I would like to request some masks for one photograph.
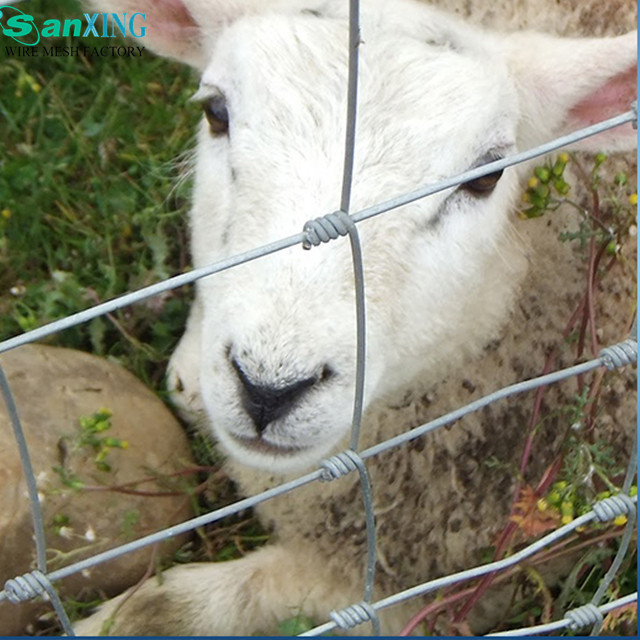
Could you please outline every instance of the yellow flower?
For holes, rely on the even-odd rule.
[[[537,506],[538,510],[542,512],[548,509],[549,507],[549,503],[543,498],[542,498],[537,501]]]
[[[12,212],[7,208],[5,208],[0,211],[0,216],[5,219],[9,219],[11,216]]]
[[[564,516],[563,514],[561,521],[563,525],[564,525],[568,524],[574,520],[573,516],[569,514],[565,514]]]
[[[565,152],[558,154],[558,158],[561,162],[565,163],[568,163],[570,159],[569,154]]]
[[[538,186],[539,182],[539,180],[535,177],[531,177],[528,182],[529,189],[530,188],[534,188]]]
[[[623,514],[618,516],[614,519],[614,525],[618,526],[622,526],[627,523],[627,519],[628,519],[626,515]]]
[[[632,206],[636,206],[638,202],[638,197],[637,193],[633,193],[633,194],[629,196],[629,202]]]

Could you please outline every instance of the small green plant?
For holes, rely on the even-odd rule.
[[[59,443],[59,448],[63,456],[63,463],[52,468],[63,486],[74,491],[82,490],[86,485],[85,481],[76,474],[66,462],[68,458],[76,452],[87,449],[91,450],[95,467],[101,472],[109,472],[113,469],[107,458],[112,450],[117,449],[123,450],[128,448],[128,441],[105,434],[112,426],[111,420],[112,412],[108,409],[102,408],[90,415],[80,417],[78,421],[79,432],[73,435],[62,438]]]
[[[93,461],[98,470],[108,472],[112,470],[111,464],[107,461],[107,457],[113,449],[128,449],[128,441],[104,434],[113,427],[111,421],[112,413],[109,409],[102,408],[88,416],[79,417],[80,432],[72,437],[66,438],[67,454],[86,448],[92,449],[94,453]],[[77,484],[78,479],[63,466],[56,466],[55,470],[67,486]]]
[[[112,449],[124,449],[128,448],[128,441],[103,434],[112,427],[111,421],[112,413],[109,409],[101,409],[90,416],[81,417],[79,421],[81,429],[81,434],[76,438],[76,447],[90,447],[95,451],[94,463],[99,470],[107,472],[112,470],[111,465],[105,460]]]
[[[78,476],[62,465],[56,465],[51,468],[57,475],[62,485],[67,488],[76,491],[82,489],[85,485],[84,481],[79,478]]]
[[[524,218],[535,218],[540,217],[548,211],[557,209],[571,189],[564,176],[565,169],[571,157],[566,153],[561,153],[553,160],[548,161],[543,165],[534,167],[533,175],[529,178],[527,187],[522,200],[530,205],[521,212]]]
[[[538,218],[556,210],[565,203],[583,214],[577,230],[561,232],[558,237],[562,242],[578,241],[583,250],[592,238],[605,248],[606,255],[615,256],[619,253],[622,239],[637,231],[636,220],[637,193],[633,190],[626,173],[618,171],[612,179],[605,179],[601,173],[609,157],[604,153],[599,153],[594,156],[592,168],[587,172],[572,154],[560,153],[554,158],[534,168],[522,197],[527,206],[519,212],[523,219]],[[569,197],[572,187],[565,173],[566,168],[571,162],[592,195],[592,206],[585,206]],[[606,207],[606,216],[602,209]]]

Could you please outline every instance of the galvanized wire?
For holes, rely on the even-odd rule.
[[[0,361],[0,389],[10,420],[18,448],[29,496],[31,514],[33,523],[36,552],[36,565],[39,570],[46,574],[46,540],[41,507],[39,499],[35,475],[24,432],[12,392]]]
[[[14,604],[27,601],[39,596],[49,599],[57,615],[65,634],[69,636],[75,636],[73,628],[58,593],[55,588],[51,583],[47,575],[36,569],[30,573],[15,578],[7,581],[5,585],[5,590],[7,594],[7,599]]]
[[[251,497],[236,502],[232,504],[201,516],[193,518],[181,523],[103,552],[53,571],[48,574],[48,578],[53,582],[64,578],[126,554],[216,521],[257,505],[279,495],[286,493],[320,479],[323,470],[318,469],[305,475]],[[0,595],[0,601],[7,599],[6,590],[1,590]]]
[[[359,473],[362,491],[362,495],[365,512],[367,539],[367,560],[365,578],[364,597],[362,602],[340,611],[333,611],[329,616],[343,629],[349,629],[358,624],[369,620],[372,624],[374,635],[380,635],[380,624],[376,612],[370,605],[372,599],[375,574],[376,556],[376,540],[375,517],[373,509],[373,498],[369,475],[365,464],[361,457],[354,451],[350,449],[320,463],[324,471],[321,480],[332,480],[337,479],[357,469]]]
[[[570,629],[577,632],[581,627],[571,629],[576,626],[575,616],[565,617],[572,612],[568,612],[563,619],[548,623],[507,631],[488,634],[487,637],[517,637],[542,634],[557,631],[564,629]],[[601,615],[605,614],[627,605],[637,602],[638,595],[636,591],[635,593],[622,597],[603,605],[597,607]],[[587,620],[585,625],[591,624],[591,620]]]
[[[623,535],[620,542],[620,545],[612,562],[591,600],[591,605],[598,606],[613,581],[617,575],[625,558],[632,540],[634,530],[637,522],[635,511],[628,516]],[[635,475],[637,471],[637,428],[634,432],[634,439],[629,461],[622,488],[623,494],[628,496]],[[590,635],[594,636],[599,634],[602,626],[602,620],[597,620],[594,624],[592,629]]]
[[[3,368],[0,362],[0,390],[6,406],[18,448],[28,493],[33,526],[36,551],[36,565],[37,569],[33,578],[25,579],[14,582],[9,581],[9,585],[4,588],[8,598],[15,602],[47,593],[56,611],[64,630],[67,635],[74,635],[71,624],[58,595],[47,576],[46,543],[44,524],[36,480],[27,443],[13,395]]]
[[[358,93],[359,48],[360,40],[360,5],[359,0],[349,0],[349,32],[348,55],[348,79],[346,125],[345,147],[342,188],[340,209],[346,213],[350,211],[351,196],[355,153],[355,145]]]
[[[362,453],[362,458],[368,458],[379,454],[406,443],[440,427],[450,424],[465,416],[485,407],[495,402],[517,394],[551,384],[573,376],[589,372],[603,365],[602,361],[598,358],[584,363],[508,386],[480,398],[462,407],[429,422],[366,449]]]
[[[360,31],[360,0],[349,0],[348,78],[345,147],[340,212],[305,225],[308,237],[315,233],[317,228],[324,229],[324,221],[336,219],[349,236],[353,266],[356,318],[356,369],[354,399],[351,428],[350,449],[321,464],[327,473],[322,479],[334,479],[355,468],[359,472],[365,516],[367,539],[367,559],[363,601],[352,610],[334,613],[334,619],[344,630],[365,618],[371,621],[374,635],[380,635],[380,624],[374,611],[370,606],[373,590],[376,560],[376,528],[370,479],[364,462],[357,453],[362,422],[364,398],[366,343],[366,311],[364,269],[360,239],[357,227],[349,214],[353,181],[356,133]],[[310,248],[311,242],[303,243],[303,248]],[[330,235],[325,241],[334,237]]]

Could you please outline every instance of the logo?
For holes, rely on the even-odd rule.
[[[129,35],[135,38],[142,38],[146,32],[146,28],[143,24],[146,17],[144,13],[122,14],[111,13],[91,14],[83,13],[84,21],[78,18],[61,20],[55,19],[44,20],[39,28],[36,23],[35,18],[14,6],[0,5],[0,31],[6,36],[23,46],[35,47],[42,38],[66,36],[92,36],[100,38],[115,38],[117,29],[123,37]]]

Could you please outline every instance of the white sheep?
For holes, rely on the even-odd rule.
[[[507,170],[417,202],[359,225],[364,254],[367,313],[367,356],[362,447],[383,440],[468,401],[471,397],[540,372],[544,335],[560,328],[564,296],[580,292],[575,255],[554,236],[566,218],[550,227],[546,219],[522,223],[515,216],[523,168]],[[206,114],[199,129],[191,222],[193,264],[198,267],[301,231],[306,221],[339,208],[345,128],[348,3],[342,0],[158,0],[111,0],[101,10],[146,12],[146,46],[195,67],[202,76],[198,95]],[[359,98],[352,207],[355,211],[628,109],[635,96],[636,36],[570,39],[530,32],[501,33],[478,28],[417,1],[363,0]],[[355,306],[349,244],[344,238],[308,251],[292,248],[200,281],[186,333],[172,359],[169,373],[176,400],[190,416],[203,414],[229,459],[227,469],[245,494],[255,493],[315,466],[327,456],[347,447],[353,400],[355,364]],[[232,635],[275,631],[278,622],[300,613],[324,622],[330,611],[362,600],[365,535],[358,478],[353,474],[333,483],[314,484],[259,506],[259,516],[273,531],[272,544],[235,562],[180,565],[145,583],[117,613],[111,632],[121,634]],[[511,474],[484,465],[489,456],[508,462],[518,458],[527,411],[513,402],[472,417],[449,430],[437,432],[368,462],[377,517],[379,566],[375,598],[479,562],[478,550],[490,543],[508,507]],[[441,3],[493,27],[530,27],[534,18],[552,22],[562,11],[556,2]],[[634,148],[636,133],[629,124],[580,144],[583,150]],[[122,599],[120,595],[77,626],[78,633],[96,633]],[[383,631],[397,632],[417,603],[383,612]],[[529,261],[536,263],[520,305],[516,304]],[[493,615],[489,605],[475,614],[479,628]],[[629,20],[633,2],[615,4]],[[568,32],[580,30],[565,20],[557,28]]]

